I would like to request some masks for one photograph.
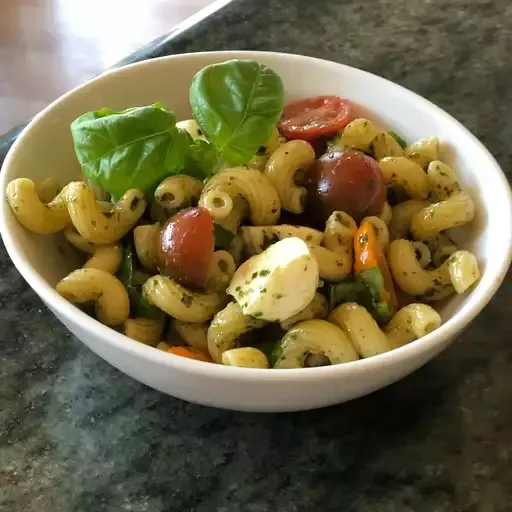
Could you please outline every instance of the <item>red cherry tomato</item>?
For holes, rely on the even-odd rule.
[[[353,150],[339,150],[327,153],[318,159],[308,175],[308,213],[314,216],[318,223],[322,226],[332,212],[338,210],[344,211],[353,217],[358,223],[364,217],[379,214],[385,201],[386,191],[384,179],[376,161],[372,158],[360,152]]]
[[[161,230],[157,253],[157,261],[160,272],[187,287],[196,288],[204,287],[214,252],[214,220],[206,209],[198,207],[184,209],[170,219]]]
[[[309,141],[313,148],[314,149],[316,158],[318,158],[324,154],[327,150],[327,146],[328,142],[333,137],[329,136],[323,136],[310,141]]]
[[[292,102],[285,106],[281,119],[278,124],[278,128],[281,134],[289,139],[300,139],[310,141],[323,136],[332,136],[341,130],[351,121],[355,118],[355,112],[353,106],[349,101],[338,96],[320,96],[316,97],[303,99]]]

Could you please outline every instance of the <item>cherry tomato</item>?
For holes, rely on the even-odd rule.
[[[355,118],[355,112],[353,106],[349,101],[338,96],[320,96],[294,101],[285,106],[281,119],[278,124],[278,128],[281,134],[289,139],[300,139],[310,141],[325,136],[332,136],[341,130],[351,121]]]
[[[323,225],[332,212],[338,210],[344,211],[353,217],[358,223],[364,217],[379,214],[385,201],[386,191],[384,179],[376,161],[372,158],[358,151],[352,150],[339,150],[326,153],[319,159],[308,174],[308,214],[314,216],[319,225]]]
[[[207,362],[213,362],[213,361],[209,354],[207,354],[198,349],[192,347],[178,346],[168,348],[167,352],[183,357],[200,361]]]
[[[212,217],[206,209],[198,207],[193,207],[181,211],[171,218],[164,226],[161,231],[157,252],[157,261],[160,272],[187,287],[196,288],[204,287],[207,277],[214,251],[214,225]]]
[[[314,149],[316,158],[318,158],[322,155],[327,151],[327,146],[328,142],[333,137],[329,136],[323,136],[310,141],[309,141],[313,148]]]

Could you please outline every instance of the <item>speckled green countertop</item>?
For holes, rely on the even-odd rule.
[[[185,403],[144,387],[101,361],[64,329],[19,276],[2,248],[0,254],[0,511],[74,512],[78,511],[199,512],[512,512],[512,289],[510,275],[491,304],[452,347],[410,377],[386,389],[352,403],[313,412],[278,415],[259,415],[219,411]],[[509,176],[512,163],[512,4],[507,0],[411,0],[407,2],[346,0],[330,1],[238,0],[180,37],[163,38],[133,57],[138,58],[190,51],[225,49],[277,50],[317,56],[353,65],[389,78],[430,99],[463,122],[489,147]]]

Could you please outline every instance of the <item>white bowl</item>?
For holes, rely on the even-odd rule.
[[[478,208],[477,219],[458,233],[462,246],[476,253],[482,269],[481,280],[471,293],[453,298],[442,310],[443,325],[434,332],[404,347],[379,356],[346,364],[316,368],[278,371],[236,368],[204,363],[167,354],[132,340],[92,319],[57,294],[53,287],[76,263],[60,237],[34,236],[17,223],[5,199],[0,204],[0,228],[7,251],[23,277],[66,327],[97,354],[120,370],[151,387],[188,401],[229,409],[252,411],[286,411],[310,409],[343,402],[377,390],[413,372],[443,350],[478,314],[489,301],[503,280],[510,263],[512,242],[512,204],[509,186],[495,159],[472,134],[448,114],[421,97],[391,82],[363,71],[339,64],[302,56],[260,52],[214,52],[172,56],[143,62],[108,72],[63,96],[40,113],[27,127],[11,149],[4,163],[0,178],[0,187],[3,191],[9,181],[23,176],[37,181],[51,176],[64,183],[78,177],[80,170],[74,153],[69,124],[84,112],[107,106],[117,110],[160,101],[176,112],[180,120],[189,117],[188,90],[193,75],[205,65],[234,58],[256,59],[266,64],[281,76],[289,99],[324,94],[338,94],[350,99],[360,106],[359,113],[382,123],[411,141],[427,136],[438,135],[444,144],[443,159],[457,170],[463,187],[473,196]]]

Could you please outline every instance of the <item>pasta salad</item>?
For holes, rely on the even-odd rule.
[[[465,293],[481,276],[473,253],[459,248],[449,235],[451,229],[472,222],[476,209],[470,196],[462,190],[452,169],[441,159],[440,142],[436,136],[407,143],[399,135],[360,117],[351,101],[332,94],[286,102],[282,80],[270,69],[257,61],[233,60],[205,67],[194,76],[189,92],[193,118],[177,122],[176,115],[160,103],[117,111],[105,108],[83,114],[71,124],[71,134],[84,179],[59,185],[50,178],[39,184],[25,177],[8,183],[6,197],[17,219],[26,229],[45,236],[61,232],[83,257],[83,265],[58,282],[56,292],[103,323],[146,345],[183,357],[230,366],[283,369],[340,364],[394,350],[439,328],[442,319],[432,305],[453,294]]]

